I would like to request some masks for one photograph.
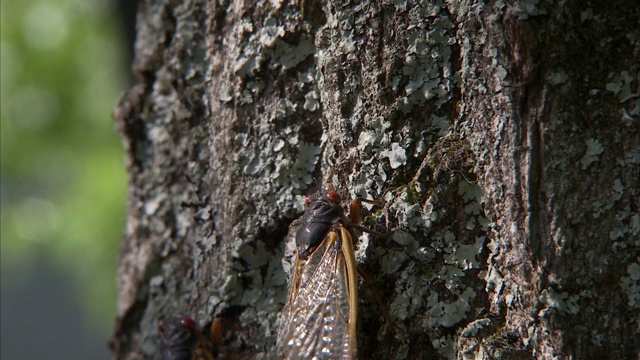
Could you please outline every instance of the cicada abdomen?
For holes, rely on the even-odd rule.
[[[352,227],[367,230],[354,224],[345,216],[340,196],[329,183],[324,190],[308,197],[305,203],[305,212],[295,238],[297,251],[287,304],[282,313],[277,343],[278,355],[285,359],[355,359],[357,351],[356,327],[358,298],[357,291],[357,271],[353,245],[353,234]]]

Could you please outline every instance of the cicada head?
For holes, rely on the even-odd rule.
[[[340,205],[342,201],[341,197],[335,190],[334,186],[331,184],[326,184],[325,188],[322,194],[326,200],[331,202],[337,205]]]
[[[332,206],[340,206],[342,199],[340,195],[336,191],[332,184],[326,184],[324,189],[313,194],[307,196],[304,203],[305,209],[307,209],[315,204],[322,204]]]
[[[161,320],[158,325],[158,329],[161,335],[163,352],[162,359],[167,360],[187,360],[191,359],[192,350],[197,343],[197,326],[194,320],[188,317],[178,316],[173,318]]]

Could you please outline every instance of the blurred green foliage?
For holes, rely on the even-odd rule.
[[[61,0],[3,0],[1,4],[0,54],[1,176],[1,263],[3,280],[20,279],[30,276],[34,263],[44,256],[75,281],[73,286],[83,305],[89,327],[103,333],[112,326],[116,305],[116,271],[119,242],[123,231],[126,207],[126,178],[123,149],[115,132],[111,115],[120,93],[127,85],[126,69],[122,40],[111,1]]]

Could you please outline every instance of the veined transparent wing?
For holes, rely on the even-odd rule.
[[[322,242],[306,260],[297,257],[288,302],[283,312],[278,339],[278,352],[285,359],[355,359],[356,353],[357,289],[357,272],[352,241],[348,230],[339,225],[327,233]]]

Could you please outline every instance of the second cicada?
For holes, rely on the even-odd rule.
[[[158,330],[160,334],[162,352],[159,358],[163,360],[216,360],[219,347],[222,341],[223,321],[225,320],[221,317],[217,317],[212,321],[210,338],[205,337],[202,330],[198,327],[195,321],[191,317],[177,315],[169,318],[160,320],[158,324]]]
[[[305,212],[295,237],[296,255],[287,303],[281,315],[281,323],[278,334],[277,345],[278,356],[284,359],[355,359],[357,350],[356,328],[358,300],[357,289],[357,270],[354,249],[355,229],[382,235],[359,226],[359,202],[353,200],[351,208],[351,219],[347,218],[341,205],[342,199],[330,183],[323,190],[308,197],[305,202]]]

